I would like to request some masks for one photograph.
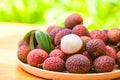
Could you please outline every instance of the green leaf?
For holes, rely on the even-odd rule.
[[[30,44],[29,45],[31,50],[35,49],[34,42],[34,32],[32,32],[30,38]]]
[[[24,37],[23,40],[25,41],[30,37],[31,33],[35,31],[36,30],[32,30],[28,32],[27,32]]]
[[[48,34],[45,32],[38,30],[35,32],[35,37],[37,42],[40,47],[48,53],[50,53],[51,49],[51,40]]]

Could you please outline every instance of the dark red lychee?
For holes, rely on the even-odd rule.
[[[63,71],[64,69],[64,62],[61,58],[57,57],[50,57],[46,59],[43,63],[43,69],[53,71]]]
[[[78,14],[72,14],[68,16],[65,20],[64,24],[66,28],[68,28],[72,29],[75,25],[80,24],[84,21],[83,20],[82,17]]]
[[[44,60],[48,58],[48,53],[41,49],[35,49],[31,51],[30,51],[27,57],[27,63],[32,66],[37,67],[41,67],[39,65],[44,62]]]
[[[72,33],[77,35],[80,36],[88,36],[89,34],[89,32],[86,28],[86,27],[81,24],[78,25],[77,25],[72,29]]]
[[[106,55],[112,57],[110,58],[116,59],[116,53],[115,49],[109,46],[106,46]]]
[[[30,50],[30,48],[28,44],[27,43],[23,43],[18,49],[17,55],[20,60],[25,63],[27,62],[27,55],[29,54]]]
[[[96,72],[100,73],[105,72],[110,72],[114,69],[115,65],[115,60],[112,58],[108,56],[101,56],[97,58],[94,60],[93,66],[95,71]]]
[[[57,45],[59,45],[62,37],[66,35],[71,33],[71,30],[70,29],[66,29],[66,28],[62,30],[57,33],[54,39],[54,43]]]
[[[120,51],[119,51],[116,56],[116,61],[119,66],[120,66]]]
[[[90,68],[90,63],[89,59],[85,56],[80,54],[76,54],[71,56],[66,60],[66,61],[65,65],[68,72],[75,73],[85,73],[89,72]]]
[[[90,40],[91,40],[91,38],[87,36],[81,36],[81,38],[83,42],[83,47],[85,48],[86,47],[86,43]]]
[[[55,35],[61,30],[62,30],[62,27],[56,27],[53,29],[52,30],[49,34],[50,37],[52,42],[54,42]]]
[[[92,39],[89,41],[88,42],[86,45],[86,49],[90,54],[92,56],[96,57],[102,55],[104,55],[106,50],[106,46],[104,42],[100,39]]]
[[[108,34],[109,41],[110,40],[112,43],[116,43],[120,42],[120,29],[116,28],[112,28],[114,29],[109,30],[107,34]]]
[[[46,29],[47,34],[48,33],[49,34],[52,30],[53,29],[59,26],[53,25],[52,25],[50,26]]]
[[[90,37],[93,39],[100,39],[104,41],[105,43],[107,41],[108,37],[105,31],[99,30],[92,30],[94,31],[90,32]]]
[[[64,60],[65,60],[66,57],[64,53],[59,49],[55,49],[51,51],[49,55],[51,57],[58,57]]]

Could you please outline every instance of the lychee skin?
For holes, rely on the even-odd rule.
[[[116,59],[116,53],[115,49],[109,46],[106,46],[106,55],[112,57],[110,58]]]
[[[70,29],[66,29],[66,28],[62,30],[57,33],[54,39],[54,43],[57,45],[59,45],[61,41],[61,38],[66,35],[71,33],[71,30]]]
[[[49,55],[51,57],[58,57],[64,60],[66,57],[64,53],[59,49],[55,49],[51,51]]]
[[[18,49],[17,55],[19,60],[20,59],[22,62],[26,63],[27,61],[27,55],[29,54],[30,50],[30,48],[28,44],[27,43],[23,43]]]
[[[47,58],[43,63],[43,67],[42,65],[43,69],[53,71],[58,71],[59,72],[64,70],[64,66],[65,64],[63,60],[61,58],[57,57],[51,57]]]
[[[119,66],[120,66],[120,51],[119,51],[116,56],[116,61]]]
[[[97,58],[94,60],[93,66],[95,71],[96,72],[100,73],[105,72],[109,72],[113,70],[115,66],[115,60],[112,58],[108,56],[101,56]]]
[[[81,38],[83,42],[83,47],[85,48],[88,41],[92,39],[91,38],[87,36],[81,36]]]
[[[100,39],[104,41],[105,43],[107,41],[108,37],[106,32],[101,30],[92,30],[94,31],[90,32],[90,37],[93,39]]]
[[[90,68],[90,63],[89,59],[85,56],[80,54],[76,54],[71,56],[66,60],[66,61],[65,65],[68,72],[73,73],[85,73],[89,72]]]
[[[114,28],[110,30],[109,30],[107,34],[108,34],[108,36],[109,40],[113,43],[117,43],[120,42],[120,29]]]
[[[65,20],[64,24],[66,28],[72,29],[75,25],[80,24],[82,24],[83,20],[81,16],[78,14],[72,14],[68,16]]]
[[[66,35],[62,37],[60,46],[62,51],[66,54],[73,54],[81,50],[83,46],[83,42],[80,37],[74,34],[70,34]]]
[[[49,34],[50,37],[52,42],[54,42],[55,35],[61,30],[62,30],[62,27],[55,27],[54,30],[53,28]]]
[[[86,28],[86,27],[81,24],[78,24],[80,25],[76,25],[72,30],[72,33],[77,35],[80,36],[89,36],[89,32]]]
[[[46,58],[47,60],[48,56],[48,55],[44,50],[40,49],[35,49],[31,51],[30,51],[27,57],[27,63],[32,66],[37,67],[39,67],[39,64],[43,63]]]
[[[99,56],[104,55],[106,50],[106,46],[104,42],[100,39],[92,39],[88,42],[87,42],[86,46],[86,50],[90,53],[91,56],[95,57]]]
[[[48,32],[48,34],[55,28],[59,26],[53,25],[52,25],[50,26],[46,29],[47,34]]]

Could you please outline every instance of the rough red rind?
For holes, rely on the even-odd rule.
[[[89,72],[90,68],[90,63],[89,59],[85,56],[80,54],[76,54],[71,56],[66,60],[66,61],[65,65],[68,72],[75,73],[85,73]]]
[[[90,37],[93,39],[100,39],[104,41],[105,43],[107,41],[108,37],[106,32],[101,30],[94,30],[90,32]]]
[[[18,59],[19,59],[23,62],[26,63],[27,61],[27,55],[29,54],[30,50],[30,49],[29,45],[25,42],[23,42],[22,45],[19,46],[17,53]]]
[[[57,57],[50,57],[46,59],[43,63],[43,69],[53,71],[63,71],[64,69],[64,62],[61,58]]]
[[[99,56],[104,55],[106,50],[106,46],[104,42],[100,39],[91,39],[86,45],[86,49],[90,54],[91,56],[95,57]]]
[[[80,24],[82,24],[83,20],[81,16],[78,14],[72,14],[68,16],[65,20],[64,24],[66,28],[72,29],[75,25]]]
[[[59,26],[54,25],[50,25],[46,30],[47,33],[49,34],[52,30],[53,29]]]
[[[81,38],[83,42],[83,48],[85,48],[88,41],[92,39],[91,38],[87,36],[81,36]]]
[[[32,66],[37,67],[39,67],[40,64],[44,62],[44,60],[48,58],[48,53],[41,49],[35,49],[31,51],[30,51],[27,57],[27,63]]]
[[[119,51],[116,56],[116,61],[119,66],[120,66],[120,51]]]
[[[107,32],[109,40],[113,43],[117,43],[120,42],[120,29],[116,28],[114,28],[112,29]]]
[[[81,24],[78,24],[80,25],[76,25],[72,30],[72,33],[77,35],[80,36],[89,36],[89,32],[86,28],[86,27]]]
[[[56,45],[59,45],[62,37],[66,35],[71,33],[72,31],[69,29],[65,29],[67,28],[64,29],[60,31],[55,35],[54,42]]]
[[[112,58],[108,56],[101,56],[95,59],[93,65],[95,73],[96,72],[100,73],[105,72],[109,72],[113,70],[115,66],[115,60]]]

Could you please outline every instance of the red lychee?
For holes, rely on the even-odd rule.
[[[119,51],[116,56],[116,61],[119,66],[120,66],[120,51]]]
[[[87,36],[81,36],[81,38],[83,42],[83,47],[85,48],[86,47],[86,43],[90,40],[91,40],[91,38]]]
[[[82,17],[78,14],[72,14],[68,16],[65,20],[64,24],[66,28],[72,29],[75,25],[80,24],[84,21],[83,20]]]
[[[77,25],[72,29],[72,33],[77,35],[80,36],[88,36],[89,34],[89,32],[86,28],[86,27],[81,24],[78,25]]]
[[[46,29],[47,34],[48,33],[49,34],[52,30],[53,29],[59,26],[53,25],[52,25],[50,26]]]
[[[105,43],[107,41],[108,37],[106,33],[104,32],[106,31],[98,30],[92,30],[94,31],[90,32],[90,37],[93,39],[100,39],[104,41]]]
[[[104,42],[100,39],[91,39],[91,40],[87,42],[86,46],[86,50],[90,53],[91,56],[96,57],[102,55],[104,55],[106,50],[106,46]]]
[[[68,72],[75,73],[85,73],[89,72],[90,68],[90,63],[89,59],[85,56],[80,54],[76,54],[71,56],[66,60],[66,61],[65,65]]]
[[[25,63],[27,62],[27,55],[29,54],[30,50],[30,48],[28,44],[27,43],[23,43],[18,49],[17,55],[20,60]]]
[[[55,49],[51,51],[49,55],[51,57],[58,57],[64,60],[65,60],[66,57],[64,53],[59,49]]]
[[[27,57],[27,63],[32,66],[37,67],[41,67],[39,65],[44,62],[44,60],[48,58],[48,53],[41,49],[35,49],[31,51],[30,51]]]
[[[115,49],[109,46],[106,46],[106,55],[112,57],[110,58],[116,59],[116,53]]]
[[[66,35],[71,33],[71,30],[70,29],[66,29],[66,28],[62,30],[57,33],[54,39],[54,43],[57,45],[59,45],[61,41],[61,38]]]
[[[61,58],[57,57],[51,57],[47,58],[43,63],[43,67],[42,65],[43,69],[53,71],[63,71],[64,69],[64,64],[65,64],[63,60]]]
[[[114,29],[109,30],[107,34],[108,34],[109,41],[110,40],[112,43],[116,43],[120,42],[120,29],[116,28],[112,28]]]
[[[109,72],[113,70],[115,66],[115,60],[112,58],[108,56],[101,56],[97,58],[94,60],[93,66],[95,71],[96,72],[100,73],[105,72]]]

